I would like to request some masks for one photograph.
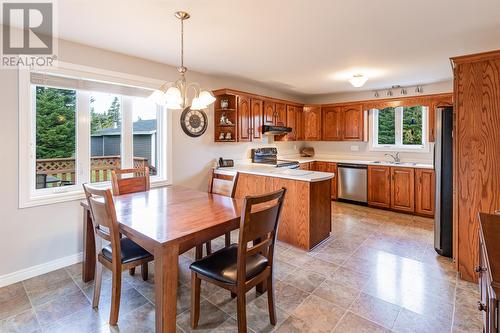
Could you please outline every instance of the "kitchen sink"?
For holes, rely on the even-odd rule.
[[[397,165],[401,165],[414,166],[418,164],[414,162],[403,162],[385,161],[374,161],[371,163],[384,164]]]

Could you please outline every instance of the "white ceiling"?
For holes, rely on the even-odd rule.
[[[422,84],[452,79],[449,57],[500,48],[500,0],[297,0],[170,0],[166,1],[144,0],[65,0],[58,2],[58,30],[61,38],[177,66],[179,59],[179,21],[172,16],[175,10],[187,10],[192,16],[185,24],[185,64],[190,69],[211,74],[228,75],[254,80],[286,92],[298,94],[312,94],[351,91],[357,90],[346,81],[348,77],[357,72],[365,73],[370,77],[363,90],[387,88],[394,84],[405,85]]]

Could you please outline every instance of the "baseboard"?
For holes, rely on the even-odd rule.
[[[72,255],[54,260],[49,262],[34,266],[11,273],[0,276],[0,287],[2,287],[18,282],[40,275],[62,268],[81,262],[83,258],[83,252]]]

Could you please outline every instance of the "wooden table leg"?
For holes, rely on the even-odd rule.
[[[82,274],[82,278],[83,282],[88,282],[94,279],[96,261],[95,238],[92,221],[89,210],[83,207],[83,253]]]
[[[155,273],[155,296],[156,318],[156,332],[159,333],[172,333],[176,332],[176,315],[177,295],[178,273],[178,265],[179,249],[178,245],[170,245],[164,248],[160,248],[154,253]]]

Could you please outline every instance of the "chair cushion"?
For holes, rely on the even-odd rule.
[[[128,263],[133,261],[147,258],[153,256],[137,244],[128,238],[123,238],[120,240],[121,246],[121,261],[123,264]],[[102,252],[103,255],[107,260],[112,261],[112,251],[111,244],[106,245],[108,246],[103,247]]]
[[[236,284],[237,274],[237,258],[238,244],[233,244],[230,246],[222,249],[198,261],[194,262],[190,265],[190,269],[200,274],[215,280],[230,284]],[[254,277],[263,271],[267,266],[268,262],[267,258],[259,254],[247,257],[246,262],[246,281]]]

